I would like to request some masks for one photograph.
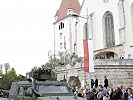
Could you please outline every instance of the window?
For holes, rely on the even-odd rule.
[[[63,44],[61,42],[60,45],[60,49],[62,49]]]
[[[63,93],[61,94],[69,93],[69,91],[67,87],[68,86],[64,86],[56,85],[58,86],[54,85],[40,85],[39,88],[39,92],[42,93],[46,93],[44,94],[49,93]]]
[[[64,22],[62,25],[62,28],[64,28]]]
[[[19,95],[23,95],[24,91],[24,88],[23,87],[19,87],[18,95],[19,93]]]
[[[32,95],[32,87],[26,87],[24,93],[25,96],[31,97]]]
[[[59,24],[59,31],[61,29]]]
[[[64,28],[64,23],[61,22],[59,26],[59,30]]]
[[[62,35],[64,34],[60,33],[60,39],[62,39]]]
[[[63,27],[63,23],[61,21],[61,25],[60,23],[61,26],[61,30]]]
[[[67,13],[68,15],[73,13],[73,9],[69,8],[68,7]]]
[[[104,15],[103,20],[104,31],[105,35],[104,34],[105,44],[106,47],[111,47],[115,45],[115,41],[114,30],[114,24],[113,17],[111,12],[107,11]]]

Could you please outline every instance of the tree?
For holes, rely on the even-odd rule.
[[[49,60],[44,64],[40,66],[43,67],[49,67],[53,69],[58,66],[67,64],[68,63],[69,63],[71,58],[70,53],[69,53],[66,51],[62,52],[58,52],[58,54],[54,54],[50,51],[48,52],[48,56]]]
[[[15,69],[13,68],[8,71],[7,72],[7,73],[1,75],[2,77],[2,79],[0,83],[0,87],[6,89],[10,89],[10,87],[12,83],[13,82],[21,80],[23,80],[23,76],[22,78],[19,74],[19,77],[16,73]]]
[[[49,60],[44,64],[40,66],[43,67],[49,67],[53,69],[57,66],[59,65],[59,59],[56,54],[52,54],[52,52],[50,51],[48,52],[48,56]]]

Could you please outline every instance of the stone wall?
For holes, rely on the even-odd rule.
[[[98,80],[99,80],[99,84],[102,84],[103,86],[104,76],[108,76],[107,77],[109,81],[109,85],[114,87],[121,86],[133,86],[133,66],[129,65],[130,66],[119,66],[115,65],[117,66],[112,65],[104,66],[97,65],[96,67],[95,65],[95,71],[94,73],[90,73],[90,77],[93,78],[95,77],[93,76],[97,76]]]
[[[63,66],[60,70],[60,73],[58,70],[58,77],[59,75],[61,79],[61,76],[66,75],[67,80],[69,80],[69,77],[73,75],[76,76],[76,75],[80,77],[79,78],[82,84],[83,82],[84,84],[85,80],[95,79],[94,77],[96,76],[98,78],[99,82],[99,84],[103,85],[104,83],[104,77],[105,75],[108,79],[110,88],[111,87],[124,86],[129,86],[133,87],[133,59],[99,59],[95,60],[95,68],[94,66],[95,71],[96,72],[86,73],[83,71],[83,67],[80,66],[74,67],[64,68]],[[72,73],[73,71],[75,73]],[[63,71],[62,69],[63,67]],[[71,73],[69,73],[70,71]],[[59,78],[58,80],[60,80]]]
[[[133,60],[131,59],[109,59],[111,60],[105,59],[98,59],[100,60],[95,60],[95,71],[94,73],[90,73],[90,78],[93,78],[94,80],[94,76],[98,76],[97,77],[99,81],[99,84],[103,85],[104,83],[104,76],[106,76],[108,78],[109,82],[109,86],[113,87],[122,86],[133,86]]]

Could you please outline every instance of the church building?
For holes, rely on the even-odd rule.
[[[90,35],[93,40],[94,57],[96,58],[100,58],[101,57],[109,59],[112,58],[117,59],[122,58],[129,59],[133,59],[133,0],[91,0],[84,0],[82,6],[80,13],[80,16],[84,16],[84,17],[88,18],[88,36]],[[79,33],[83,33],[84,28],[78,28],[79,40],[80,40],[82,36],[83,39],[83,34],[79,34]],[[80,26],[84,27],[84,26],[87,21],[82,19],[80,19]],[[80,48],[82,44],[79,46],[78,52],[79,50],[79,54],[82,54]],[[82,42],[82,41],[83,40],[79,41]]]
[[[56,21],[54,23],[54,38],[55,36],[54,49],[55,53],[67,52],[71,55],[74,55],[73,54],[78,56],[78,58],[82,58],[80,61],[76,60],[77,62],[73,65],[74,64],[69,64],[57,67],[57,76],[58,80],[60,80],[65,76],[68,82],[70,81],[70,77],[73,76],[78,77],[81,83],[81,86],[84,86],[87,80],[94,79],[95,75],[98,78],[99,82],[99,84],[103,85],[104,75],[108,78],[110,87],[114,87],[123,85],[124,86],[133,86],[133,0],[83,0],[81,7],[78,1],[79,0],[62,0],[60,7],[57,11],[55,17]],[[93,48],[94,72],[90,72],[86,73],[83,69],[84,65],[84,45],[83,40],[85,39],[92,40],[93,44],[91,48],[89,44],[87,49]]]

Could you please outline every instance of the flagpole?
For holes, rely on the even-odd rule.
[[[90,66],[94,66],[93,53],[93,45],[92,41],[93,29],[93,22],[92,18],[94,13],[92,13],[87,17],[90,18],[91,22],[91,32],[89,33],[88,31],[88,38],[89,52],[89,58]],[[91,72],[94,72],[94,69],[90,69],[92,68],[90,67],[89,75],[90,83],[90,90],[91,88]]]
[[[88,9],[86,9],[86,17],[77,15],[76,14],[72,14],[72,16],[83,18],[87,20],[86,25],[86,33],[84,33],[86,37],[83,37],[83,41],[84,51],[84,82],[86,86],[86,81],[88,77],[89,83],[90,85],[91,81],[91,77],[90,72],[94,72],[94,67],[93,56],[93,47],[91,47],[92,45],[92,39],[93,29],[93,25],[92,18],[94,13],[90,13],[92,14],[88,15]],[[88,21],[89,17],[91,20],[91,30],[89,34],[88,25]],[[93,68],[93,69],[91,68],[92,66]],[[91,85],[90,86],[91,88]]]

